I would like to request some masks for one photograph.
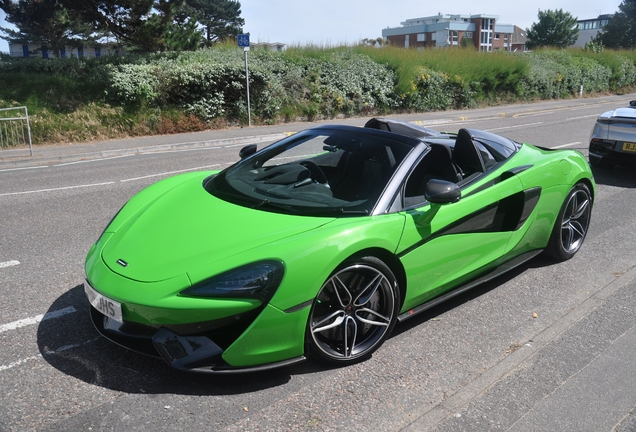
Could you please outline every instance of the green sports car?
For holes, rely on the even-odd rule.
[[[385,119],[371,119],[364,127],[320,126],[300,132],[258,151],[254,145],[241,149],[239,162],[220,172],[194,172],[165,179],[136,194],[116,215],[87,255],[85,291],[90,302],[92,322],[103,336],[131,350],[164,359],[169,365],[182,370],[217,373],[262,370],[303,361],[307,356],[336,365],[346,365],[368,358],[389,336],[395,324],[521,264],[542,252],[558,260],[568,260],[581,248],[589,225],[596,186],[587,160],[577,151],[540,148],[477,130],[461,128],[457,134],[444,134],[408,123]]]

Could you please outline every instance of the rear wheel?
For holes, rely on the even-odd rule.
[[[560,211],[556,221],[547,247],[545,251],[550,257],[561,261],[569,259],[575,255],[582,245],[588,231],[591,214],[592,202],[591,194],[589,189],[584,183],[578,183],[569,192]]]
[[[316,359],[330,364],[347,365],[365,359],[382,344],[389,335],[396,321],[399,306],[399,293],[396,280],[390,269],[380,260],[374,257],[366,257],[346,262],[335,271],[323,285],[313,303],[309,318],[306,338],[308,353]]]

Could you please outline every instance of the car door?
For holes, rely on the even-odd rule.
[[[418,196],[413,196],[417,188],[412,186],[421,174],[419,167],[432,164],[425,159],[433,153],[429,152],[416,167],[404,187],[404,199],[405,207],[402,212],[406,220],[403,234],[397,252],[407,273],[407,291],[403,311],[429,300],[475,276],[481,270],[487,270],[489,265],[507,252],[511,235],[521,222],[528,199],[521,182],[515,175],[516,171],[512,161],[497,163],[485,168],[483,164],[470,174],[471,178],[457,184],[461,191],[461,198],[456,202],[432,203],[422,197],[417,205]],[[436,161],[433,166],[439,167],[443,162]],[[447,179],[453,176],[446,173]]]

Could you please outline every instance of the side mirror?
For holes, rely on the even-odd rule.
[[[239,151],[239,155],[241,159],[243,159],[257,152],[257,145],[255,144],[251,144],[244,147]]]
[[[457,184],[448,181],[437,179],[432,179],[428,181],[425,190],[425,197],[429,202],[441,204],[458,202],[461,197],[461,190]]]

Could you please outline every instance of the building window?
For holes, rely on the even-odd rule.
[[[434,32],[432,33],[431,34],[431,41],[436,41],[436,33]]]
[[[495,33],[495,37],[494,38],[495,40],[499,40],[500,39],[500,35],[499,33]]]
[[[464,32],[464,37],[467,38],[471,38],[471,40],[473,36],[472,32]]]
[[[407,48],[409,47],[409,43],[410,35],[406,34],[408,35],[405,35],[404,47]]]
[[[417,42],[425,42],[426,40],[426,34],[424,33],[419,33],[421,34],[417,34]]]
[[[81,46],[77,48],[78,52],[78,57],[80,58],[84,57],[84,55],[83,46],[82,48]]]
[[[96,46],[95,49],[95,57],[100,57],[101,53],[101,48],[98,46]]]
[[[49,56],[48,47],[46,45],[42,45],[41,49],[42,53],[42,57],[45,58],[49,58]]]

